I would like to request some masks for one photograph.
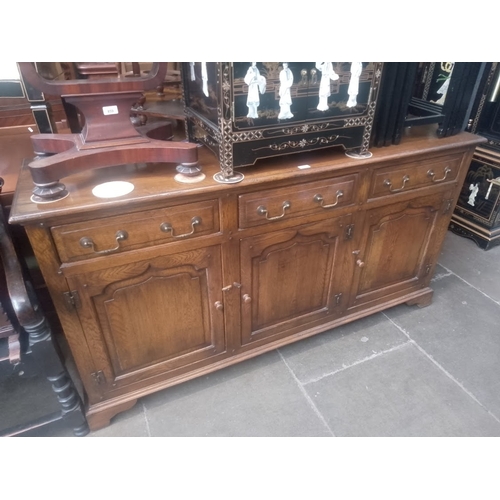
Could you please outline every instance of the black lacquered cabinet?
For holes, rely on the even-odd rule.
[[[450,230],[457,234],[472,239],[481,248],[487,250],[492,247],[500,244],[500,65],[496,62],[487,64],[473,107],[468,130],[486,138],[487,142],[481,146],[477,147],[467,173],[450,225]]]
[[[207,145],[218,157],[221,164],[221,174],[215,179],[221,182],[236,182],[240,179],[233,168],[253,165],[258,159],[337,146],[343,147],[348,155],[362,158],[370,156],[369,147],[377,94],[382,71],[382,63],[300,62],[255,62],[211,63],[183,63],[184,98],[187,118],[187,132],[189,139]]]
[[[451,220],[450,231],[473,240],[481,248],[485,250],[500,244],[500,154],[484,147],[477,147],[469,167],[466,178],[461,190],[460,195]]]

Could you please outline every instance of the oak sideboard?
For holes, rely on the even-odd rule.
[[[252,166],[239,169],[245,180],[236,184],[218,184],[212,177],[221,169],[213,153],[200,147],[199,160],[206,177],[202,182],[188,184],[175,181],[175,164],[135,164],[86,171],[64,178],[69,197],[53,203],[35,204],[30,200],[33,184],[26,162],[20,173],[9,222],[24,226],[55,306],[84,387],[87,418],[92,431],[108,425],[113,416],[132,407],[140,397],[402,303],[423,306],[430,304],[433,292],[429,285],[475,146],[485,140],[468,132],[438,140],[434,127],[409,129],[399,145],[373,150],[373,157],[361,160],[346,157],[340,148],[262,160]],[[132,183],[132,192],[115,198],[98,198],[91,193],[96,186],[115,181]]]

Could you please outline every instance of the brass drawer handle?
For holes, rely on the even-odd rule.
[[[319,203],[322,208],[326,209],[334,207],[339,204],[339,200],[344,194],[342,190],[337,190],[336,195],[336,199],[335,203],[327,205],[324,205],[324,201],[322,196],[320,194],[316,194],[313,199],[315,203],[316,202]]]
[[[444,171],[444,176],[442,177],[443,178],[437,179],[434,178],[435,174],[433,170],[432,169],[428,170],[427,175],[432,178],[432,182],[436,182],[435,183],[444,181],[452,170],[450,167],[446,167]]]
[[[93,239],[89,237],[82,237],[79,242],[83,248],[91,248],[94,252],[94,254],[99,255],[103,255],[112,253],[120,249],[120,242],[125,240],[128,238],[128,234],[125,230],[121,230],[116,233],[115,238],[117,242],[117,246],[113,248],[99,251],[95,251]]]
[[[285,216],[285,212],[291,205],[289,201],[285,201],[282,205],[283,212],[282,214],[278,216],[270,217],[268,215],[268,210],[263,206],[262,205],[257,208],[257,213],[260,215],[265,215],[266,219],[269,220],[276,220],[281,218]]]
[[[403,178],[403,183],[401,188],[397,189],[392,189],[392,184],[390,180],[391,179],[386,179],[383,184],[386,186],[388,186],[390,191],[393,192],[393,193],[402,191],[405,187],[406,183],[410,180],[410,177],[407,175],[406,174]]]
[[[196,216],[191,219],[191,224],[192,228],[191,232],[179,235],[174,235],[174,230],[171,224],[166,222],[163,222],[160,226],[160,230],[163,232],[171,232],[171,236],[174,238],[183,238],[193,234],[195,231],[195,226],[199,225],[203,222],[202,221],[201,217]]]

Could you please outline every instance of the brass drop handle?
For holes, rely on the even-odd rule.
[[[411,178],[407,175],[406,174],[403,178],[403,183],[401,188],[397,189],[392,189],[392,184],[390,180],[391,179],[388,179],[384,180],[384,185],[389,187],[389,191],[393,192],[393,193],[402,191],[405,187],[406,184],[410,179]]]
[[[435,183],[444,181],[452,170],[450,167],[446,167],[444,171],[444,175],[442,178],[438,179],[436,179],[434,178],[435,174],[433,170],[431,169],[428,170],[427,174],[432,180],[432,182],[436,182]]]
[[[244,294],[242,298],[243,302],[245,303],[249,303],[253,300],[251,298],[248,294]]]
[[[344,194],[342,190],[337,190],[336,195],[336,199],[335,203],[327,205],[324,205],[324,201],[322,196],[320,195],[322,194],[316,194],[313,199],[315,203],[316,202],[319,203],[322,208],[326,209],[334,207],[339,204],[339,200]]]
[[[95,245],[91,237],[82,237],[79,242],[81,247],[86,248],[91,248],[94,252],[95,255],[103,255],[112,253],[120,249],[120,242],[125,240],[128,238],[128,234],[125,230],[121,230],[116,233],[115,238],[117,242],[117,246],[110,249],[98,251],[95,250]]]
[[[215,308],[220,311],[222,311],[224,307],[222,303],[223,302],[217,301],[214,304]]]
[[[203,222],[202,221],[201,217],[196,216],[191,219],[191,222],[192,230],[188,233],[177,235],[174,234],[174,230],[171,224],[167,222],[163,222],[160,226],[160,230],[163,232],[171,232],[171,236],[174,238],[183,238],[193,234],[195,231],[195,226],[199,225]]]
[[[260,215],[265,215],[266,219],[269,220],[276,220],[281,218],[285,216],[285,211],[291,207],[291,205],[289,201],[284,201],[282,205],[282,207],[283,211],[281,215],[277,216],[271,217],[268,216],[268,210],[263,206],[262,205],[257,208],[257,213]]]

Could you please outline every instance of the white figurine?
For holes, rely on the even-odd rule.
[[[351,76],[349,84],[348,91],[349,98],[347,102],[347,107],[353,107],[357,105],[357,96],[359,89],[359,81],[362,70],[362,62],[352,62],[350,70]]]
[[[444,104],[446,97],[447,92],[449,87],[450,77],[448,77],[437,91],[437,93],[441,95],[441,97],[436,101],[435,101],[437,104],[444,105]]]
[[[247,118],[258,118],[257,109],[260,103],[259,91],[261,94],[265,93],[266,87],[266,79],[260,75],[260,72],[256,65],[256,62],[252,62],[252,64],[248,70],[244,78],[244,82],[248,85],[248,92],[247,101],[248,111]]]
[[[292,114],[290,109],[292,102],[290,89],[293,84],[293,75],[292,71],[288,67],[288,63],[284,62],[283,67],[279,75],[280,85],[279,91],[280,101],[279,99],[280,111],[277,119],[286,119],[293,118],[294,115]]]
[[[478,193],[479,187],[479,183],[475,183],[477,184],[470,184],[469,189],[471,192],[467,203],[473,206],[475,205],[475,199]]]
[[[444,105],[449,87],[450,80],[453,72],[454,64],[453,62],[441,62],[441,69],[444,73],[439,75],[439,78],[445,77],[444,83],[441,86],[437,91],[437,94],[440,94],[442,96],[437,100],[435,101],[437,104]],[[444,75],[447,74],[447,76]]]
[[[333,69],[333,66],[331,62],[317,62],[316,67],[321,73],[321,77],[319,91],[319,101],[317,109],[321,111],[325,111],[329,109],[328,104],[328,98],[331,94],[330,89],[330,80],[334,81],[340,79]]]
[[[206,62],[202,62],[201,65],[202,84],[203,92],[205,96],[209,97],[208,88],[208,79]]]
[[[487,180],[489,183],[489,185],[487,193],[485,197],[486,200],[488,200],[490,195],[493,184],[495,184],[498,186],[500,186],[500,177],[496,177],[498,178],[491,179],[487,179]]]

